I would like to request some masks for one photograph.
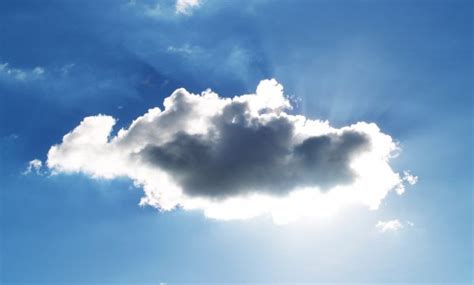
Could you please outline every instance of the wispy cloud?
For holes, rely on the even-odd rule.
[[[418,181],[418,176],[416,176],[410,173],[410,171],[406,170],[407,171],[403,171],[403,180],[407,182],[410,185],[415,185]]]
[[[404,171],[403,172],[402,181],[406,182],[404,183],[412,186],[415,185],[418,181],[418,176],[413,175],[410,171],[406,170]],[[400,184],[395,190],[397,194],[401,195],[402,194],[406,191],[405,190],[404,184]]]
[[[182,14],[189,15],[193,9],[197,8],[201,3],[201,0],[177,0],[176,3],[175,8],[177,13]]]
[[[5,78],[17,81],[25,81],[39,79],[43,76],[45,72],[44,68],[39,66],[29,69],[23,69],[19,68],[11,67],[9,63],[3,63],[1,64],[0,65],[0,76],[2,76]]]
[[[176,0],[173,5],[169,5],[168,3],[159,1],[153,2],[146,2],[134,0],[130,0],[124,7],[136,9],[145,15],[154,18],[168,19],[173,16],[190,16],[194,10],[200,6],[202,2],[201,0]]]
[[[200,48],[196,46],[193,46],[186,44],[182,46],[168,46],[167,50],[166,51],[170,53],[172,53],[184,55],[190,55],[202,52]]]
[[[413,227],[414,223],[410,221],[405,221],[407,222],[403,223],[397,219],[393,219],[395,220],[382,221],[378,221],[376,225],[375,226],[379,231],[383,233],[388,232],[396,232],[406,227],[406,226]]]
[[[41,168],[42,170],[43,165],[42,161],[38,159],[34,159],[30,161],[29,160],[26,170],[21,174],[27,175],[33,173],[40,175],[42,175]]]

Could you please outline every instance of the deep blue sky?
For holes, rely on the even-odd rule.
[[[473,147],[474,1],[205,1],[189,15],[176,15],[173,1],[162,1],[162,15],[147,15],[147,8],[158,2],[137,0],[135,6],[123,1],[23,1],[5,0],[0,2],[0,64],[8,63],[7,68],[25,72],[26,78],[20,80],[0,70],[0,169],[1,213],[0,280],[2,284],[35,283],[146,283],[198,281],[379,282],[468,282],[472,280],[473,166]],[[196,93],[210,87],[224,97],[252,92],[260,80],[274,77],[284,85],[286,93],[302,99],[295,111],[315,119],[327,119],[337,127],[360,121],[375,122],[400,143],[403,151],[393,164],[396,170],[411,169],[421,180],[401,196],[389,195],[378,211],[356,210],[342,213],[322,223],[279,226],[264,218],[238,222],[222,222],[206,219],[199,213],[177,211],[161,213],[150,207],[141,208],[137,205],[142,193],[127,180],[98,181],[79,175],[40,176],[22,174],[31,158],[45,160],[48,149],[88,115],[109,114],[119,119],[119,126],[125,126],[152,106],[161,106],[163,99],[180,86]],[[381,234],[373,230],[376,221],[395,219],[414,221],[415,226],[395,233]],[[34,67],[43,67],[44,73],[37,77]]]

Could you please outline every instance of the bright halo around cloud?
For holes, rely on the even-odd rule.
[[[312,120],[300,115],[288,114],[292,107],[280,84],[275,79],[261,81],[255,93],[227,98],[220,97],[209,89],[199,94],[192,94],[181,87],[164,100],[164,110],[153,108],[132,122],[128,128],[119,130],[117,136],[110,136],[116,119],[103,115],[87,117],[73,130],[64,136],[62,142],[51,147],[48,153],[47,166],[55,173],[83,173],[94,178],[112,179],[118,177],[128,177],[145,191],[139,205],[148,205],[166,211],[179,207],[185,210],[202,210],[206,217],[223,220],[246,219],[262,215],[271,215],[276,223],[284,224],[304,218],[324,217],[351,205],[363,205],[372,210],[377,209],[389,192],[403,193],[405,182],[415,180],[402,177],[391,169],[389,161],[398,151],[397,145],[389,135],[382,133],[376,124],[361,122],[337,129],[330,126],[328,121]]]

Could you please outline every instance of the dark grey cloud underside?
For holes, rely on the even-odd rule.
[[[352,182],[356,176],[349,165],[354,155],[370,148],[370,139],[365,135],[355,131],[346,131],[339,135],[328,135],[312,137],[295,146],[291,142],[294,131],[294,125],[284,117],[276,118],[265,124],[253,121],[245,116],[246,104],[230,104],[223,114],[215,118],[214,123],[217,130],[214,134],[206,137],[181,133],[175,135],[173,139],[164,145],[149,145],[138,154],[139,158],[166,171],[182,186],[185,193],[191,196],[203,196],[209,198],[223,198],[251,192],[262,192],[277,195],[285,194],[297,187],[308,186],[317,186],[324,190],[334,186]]]

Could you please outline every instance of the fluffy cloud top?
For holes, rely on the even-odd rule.
[[[116,136],[111,133],[116,120],[110,116],[100,115],[84,118],[80,125],[63,137],[62,143],[51,147],[48,153],[47,166],[56,173],[81,172],[96,178],[129,177],[146,192],[139,204],[152,206],[162,210],[170,210],[178,206],[187,210],[196,209],[203,210],[206,216],[218,219],[243,219],[270,213],[276,222],[284,223],[303,217],[311,217],[329,214],[344,206],[358,204],[377,209],[382,199],[392,190],[402,193],[404,179],[390,168],[389,161],[397,148],[391,137],[381,132],[375,124],[362,122],[338,129],[331,127],[327,121],[312,120],[299,115],[291,115],[286,112],[291,109],[290,103],[283,93],[283,87],[273,79],[261,81],[255,93],[228,98],[223,98],[209,90],[194,95],[180,88],[164,100],[164,111],[154,107],[137,119],[126,129],[119,130]]]

